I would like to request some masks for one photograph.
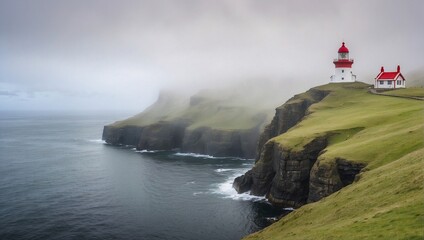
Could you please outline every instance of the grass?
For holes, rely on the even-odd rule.
[[[143,112],[133,117],[110,124],[115,127],[132,126],[146,126],[159,121],[187,121],[189,130],[201,127],[206,127],[223,130],[235,130],[250,129],[267,123],[271,121],[275,105],[271,106],[261,103],[254,104],[252,101],[236,101],[232,95],[226,96],[213,96],[213,93],[207,92],[203,92],[195,96],[199,99],[198,103],[190,105],[188,100],[177,99],[173,98],[166,101],[159,101],[154,104]]]
[[[424,88],[416,87],[414,88],[398,89],[394,90],[386,91],[383,93],[386,94],[396,96],[414,97],[418,97],[423,98],[424,96]]]
[[[325,153],[320,156],[320,160],[327,160],[332,161],[335,157],[339,157],[367,164],[371,167],[377,167],[389,162],[417,149],[424,147],[423,133],[424,129],[423,112],[423,102],[418,100],[406,99],[372,95],[368,93],[366,88],[347,88],[339,86],[336,91],[332,85],[326,85],[320,88],[334,91],[322,101],[311,106],[309,115],[299,124],[286,133],[277,137],[273,140],[287,148],[299,150],[317,136],[332,135]]]
[[[319,156],[320,164],[334,164],[336,157],[367,164],[366,171],[361,173],[360,180],[317,202],[303,206],[276,223],[260,232],[247,237],[246,239],[424,239],[424,132],[424,105],[423,101],[369,94],[366,87],[359,84],[328,84],[318,88],[332,91],[324,100],[311,106],[310,113],[304,120],[284,134],[270,140],[292,150],[301,150],[305,145],[318,136],[328,136],[329,143],[323,154]],[[406,95],[409,89],[404,89]]]
[[[318,202],[306,205],[288,215],[278,222],[263,230],[245,238],[248,239],[371,239],[424,239],[424,193],[423,184],[424,180],[423,163],[424,150],[422,149],[408,154],[399,159],[379,168],[361,174],[361,180]]]

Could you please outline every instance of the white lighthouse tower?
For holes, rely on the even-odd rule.
[[[333,60],[334,65],[335,63],[335,75],[331,75],[330,82],[333,83],[350,82],[354,82],[356,81],[356,77],[357,76],[352,73],[352,65],[354,62],[354,60],[349,58],[349,51],[344,42],[343,42],[341,47],[339,48],[338,53],[338,58]]]

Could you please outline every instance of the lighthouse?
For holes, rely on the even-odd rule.
[[[353,82],[357,81],[356,80],[356,76],[352,72],[352,66],[354,62],[354,60],[349,58],[349,51],[347,47],[345,46],[345,42],[343,42],[341,47],[339,48],[338,53],[338,58],[333,60],[334,65],[335,63],[335,74],[331,76],[330,81],[332,83]]]

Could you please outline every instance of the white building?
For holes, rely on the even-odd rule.
[[[400,71],[400,67],[398,64],[396,72],[386,72],[384,71],[384,67],[381,67],[381,71],[380,72],[375,79],[375,81],[374,88],[393,89],[400,88],[404,88],[406,87],[406,83],[405,79],[401,73]]]
[[[356,77],[357,76],[352,73],[352,65],[355,61],[353,59],[349,59],[349,51],[344,42],[343,42],[341,47],[339,48],[338,53],[338,58],[333,60],[334,65],[335,63],[335,75],[332,75],[329,82],[334,83],[350,82],[354,82],[356,81]]]

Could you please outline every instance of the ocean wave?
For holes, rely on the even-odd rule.
[[[231,169],[219,168],[221,169],[217,169],[214,171],[218,173],[225,172],[234,171],[238,169]]]
[[[173,155],[178,156],[186,156],[190,157],[205,158],[217,158],[219,157],[215,157],[210,155],[201,154],[191,153],[176,153]]]
[[[99,143],[106,144],[106,141],[105,141],[101,139],[91,139],[87,141],[94,143]]]
[[[191,153],[184,153],[179,152],[172,154],[175,156],[179,156],[192,157],[199,158],[216,159],[228,159],[245,160],[254,160],[252,159],[243,158],[237,157],[219,157],[205,154]]]
[[[201,195],[202,194],[206,194],[206,192],[195,192],[194,191],[193,196]]]
[[[132,149],[136,151],[134,152],[141,153],[156,153],[161,151],[159,150],[144,150],[146,149],[142,150],[136,150],[136,148]]]
[[[225,182],[213,185],[215,186],[211,190],[212,193],[222,195],[223,198],[227,198],[235,200],[252,201],[266,201],[266,200],[265,196],[256,196],[252,195],[248,192],[240,194],[234,189],[232,185],[235,178],[243,174],[251,168],[243,168],[241,169],[229,169],[229,171],[235,171],[235,173],[231,175],[227,178]]]

